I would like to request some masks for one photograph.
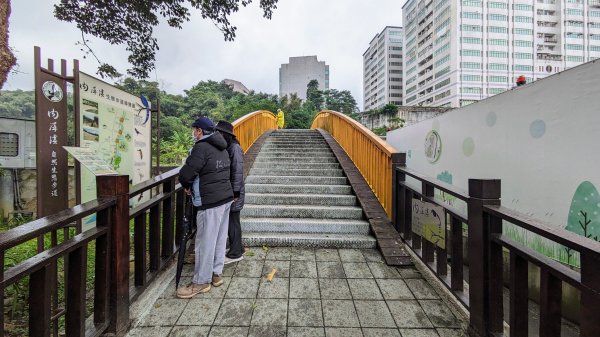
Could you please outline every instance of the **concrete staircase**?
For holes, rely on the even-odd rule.
[[[375,238],[370,235],[369,223],[363,219],[363,213],[336,158],[319,132],[315,130],[279,130],[272,133],[263,145],[246,180],[246,202],[241,217],[244,244],[248,246],[291,246],[329,248],[373,248],[376,244]]]

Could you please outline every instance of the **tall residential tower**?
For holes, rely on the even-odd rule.
[[[323,61],[318,61],[317,56],[303,56],[301,57],[289,57],[289,64],[282,64],[279,70],[279,96],[282,97],[289,94],[296,93],[301,100],[306,100],[306,96],[307,86],[310,81],[314,79],[318,81],[320,90],[325,90],[329,89],[329,66]]]
[[[523,74],[529,82],[600,57],[600,0],[461,0],[457,1],[437,0],[408,0],[403,7],[403,21],[405,30],[403,100],[405,105],[447,106],[456,107],[465,105],[512,88],[517,77]]]
[[[379,108],[389,103],[393,103],[397,105],[402,105],[402,27],[397,27],[387,26],[371,40],[369,47],[363,54],[363,87],[364,111]]]

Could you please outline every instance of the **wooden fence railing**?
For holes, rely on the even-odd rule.
[[[246,115],[238,119],[232,123],[234,127],[234,133],[236,136],[244,153],[248,150],[257,139],[265,132],[270,129],[276,129],[277,127],[275,115],[272,112],[261,110]]]
[[[318,113],[313,122],[311,128],[320,128],[329,132],[345,151],[358,169],[369,185],[390,218],[392,214],[392,207],[391,203],[392,197],[392,168],[396,166],[400,159],[400,154],[392,147],[364,126],[346,115],[335,111],[326,110]]]
[[[432,178],[426,177],[404,167],[394,169],[393,198],[393,223],[407,245],[470,312],[470,336],[503,336],[503,250],[508,250],[510,256],[509,281],[510,297],[509,320],[511,337],[528,336],[528,263],[539,266],[541,271],[540,292],[540,313],[539,336],[561,336],[561,295],[562,283],[566,282],[581,291],[580,312],[580,335],[585,337],[600,336],[600,268],[600,243],[534,220],[500,205],[500,180],[469,179],[468,193]],[[582,261],[580,270],[574,270],[502,235],[502,228],[507,222],[579,253]],[[424,201],[442,208],[444,214],[438,214],[445,222],[443,245],[437,244],[414,232],[413,222],[414,200]],[[443,194],[446,200],[452,199],[454,204],[464,202],[467,208],[466,213],[434,196]],[[468,257],[463,256],[463,239],[467,239]],[[468,259],[468,278],[464,278],[465,258]]]
[[[129,305],[167,264],[177,251],[175,236],[181,236],[184,201],[184,191],[176,182],[179,169],[175,169],[135,186],[130,191],[128,176],[99,176],[96,181],[98,199],[28,223],[0,234],[0,254],[4,264],[6,251],[30,240],[46,235],[56,236],[56,232],[66,228],[61,241],[10,268],[3,268],[0,280],[0,293],[3,299],[7,286],[29,277],[29,291],[27,295],[29,310],[28,336],[42,336],[59,335],[58,326],[64,325],[64,335],[69,336],[97,336],[104,334],[124,335],[129,325]],[[73,224],[95,213],[97,220],[92,228],[82,230]],[[151,189],[158,190],[156,194],[132,209],[129,204]],[[62,284],[64,291],[62,298],[55,298],[58,291],[52,285]],[[130,241],[130,219],[133,219],[133,246]],[[130,277],[131,255],[134,261],[134,276]],[[88,260],[93,257],[92,270],[87,270]],[[94,284],[85,284],[91,274]],[[62,266],[62,273],[56,273],[57,264]],[[55,309],[50,303],[59,301],[59,306]],[[86,306],[91,306],[91,314],[86,314]],[[4,301],[0,301],[0,307],[4,313]],[[0,336],[6,335],[2,328]],[[0,319],[5,323],[3,314]],[[51,282],[58,276],[59,280]]]

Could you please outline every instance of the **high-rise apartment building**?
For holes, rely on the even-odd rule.
[[[370,41],[369,48],[363,53],[363,87],[364,111],[379,108],[389,103],[393,103],[397,105],[402,105],[402,41],[403,33],[401,27],[397,27],[387,26]]]
[[[600,0],[460,0],[456,1],[438,0],[408,0],[403,7],[403,19],[405,35],[404,46],[403,101],[405,105],[450,106],[462,106],[512,88],[516,78],[523,74],[529,82],[600,57]]]
[[[301,57],[289,57],[289,64],[282,64],[279,70],[279,96],[282,97],[289,94],[296,93],[301,100],[306,100],[306,96],[307,86],[310,81],[314,79],[318,81],[320,90],[325,90],[329,89],[329,66],[323,61],[318,61],[317,56],[303,56]]]

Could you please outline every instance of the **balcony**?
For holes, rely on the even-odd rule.
[[[562,56],[548,53],[537,53],[537,58],[538,60],[555,61],[562,61]]]

